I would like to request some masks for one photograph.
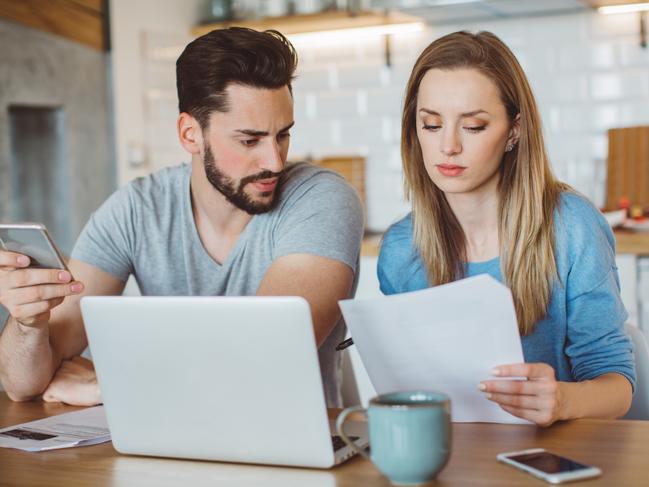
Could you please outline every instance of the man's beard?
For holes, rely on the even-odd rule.
[[[280,184],[280,180],[273,191],[260,193],[263,197],[272,196],[271,200],[267,202],[254,201],[244,190],[246,185],[255,181],[281,177],[283,172],[276,173],[268,170],[242,178],[237,185],[235,181],[226,175],[216,167],[214,157],[210,146],[206,146],[205,154],[203,159],[205,171],[208,180],[216,190],[223,194],[230,203],[249,214],[254,215],[265,213],[271,210],[276,206],[278,199],[278,193],[277,189]]]

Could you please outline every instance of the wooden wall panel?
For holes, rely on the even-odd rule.
[[[314,163],[323,167],[339,173],[355,188],[365,209],[366,206],[365,171],[365,165],[366,161],[364,157],[360,156],[332,156],[313,161]]]
[[[617,208],[620,198],[625,197],[629,199],[632,205],[639,205],[644,208],[649,207],[649,126],[610,129],[608,133],[609,144],[607,178],[607,193],[606,208],[611,209]]]
[[[105,21],[104,17],[105,13],[103,0],[0,0],[0,17],[8,19],[39,30],[62,36],[74,41],[99,49],[106,49],[104,27]]]

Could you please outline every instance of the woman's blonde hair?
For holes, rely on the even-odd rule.
[[[552,173],[544,145],[540,118],[534,97],[526,77],[514,55],[502,41],[490,32],[471,33],[455,32],[434,41],[423,51],[416,62],[407,85],[402,121],[402,137],[401,148],[407,198],[412,201],[414,241],[427,270],[429,280],[432,285],[447,283],[463,276],[466,259],[466,240],[462,229],[441,190],[433,184],[426,170],[416,129],[416,113],[418,90],[423,77],[431,69],[451,70],[465,68],[475,69],[492,80],[499,90],[500,96],[511,122],[520,114],[520,136],[513,150],[505,153],[500,167],[499,194],[499,239],[502,276],[512,292],[521,335],[530,334],[536,322],[544,318],[550,300],[553,283],[557,274],[554,251],[553,213],[558,204],[560,193],[569,188],[556,180]]]

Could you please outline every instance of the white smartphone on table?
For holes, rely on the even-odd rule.
[[[583,464],[567,458],[552,453],[540,448],[536,448],[514,452],[502,453],[497,455],[497,460],[515,467],[531,474],[551,484],[557,484],[600,476],[602,472],[599,468]]]
[[[61,253],[44,225],[39,223],[10,223],[6,224],[0,223],[0,250],[10,251],[28,256],[30,260],[29,268],[54,269],[69,270]]]

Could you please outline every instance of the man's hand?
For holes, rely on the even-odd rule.
[[[91,361],[78,356],[68,360],[63,361],[43,395],[43,400],[47,402],[61,402],[72,405],[81,406],[91,406],[99,404],[102,402],[94,367]]]
[[[51,310],[62,303],[65,297],[69,295],[80,294],[83,290],[83,284],[77,281],[73,281],[70,273],[64,270],[28,268],[30,260],[27,256],[7,251],[0,251],[0,304],[7,308],[11,315],[20,325],[41,328],[48,324]]]

